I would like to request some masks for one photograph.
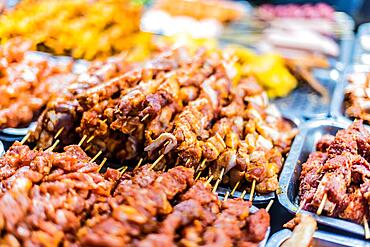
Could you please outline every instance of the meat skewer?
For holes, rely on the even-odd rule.
[[[84,83],[79,80],[77,84],[67,90],[66,94],[55,100],[40,119],[37,130],[30,139],[44,144],[57,139],[64,145],[72,139],[92,155],[100,155],[129,165],[133,163],[140,166],[143,159],[154,162],[150,165],[150,169],[165,170],[171,166],[183,165],[194,168],[199,172],[196,176],[197,180],[207,168],[215,180],[214,191],[224,182],[234,188],[232,194],[239,188],[246,191],[245,185],[252,185],[252,190],[258,193],[266,193],[277,190],[277,175],[281,168],[283,155],[287,152],[295,132],[274,107],[269,106],[265,93],[252,78],[245,78],[235,86],[230,75],[230,68],[236,60],[218,51],[199,50],[194,54],[182,47],[162,53],[144,64],[138,69],[130,69],[131,65],[123,62],[112,62],[112,69],[107,75],[96,67],[90,73],[91,82]],[[50,133],[55,133],[52,139]],[[61,124],[64,120],[69,123]]]
[[[0,103],[0,129],[23,127],[28,126],[39,114],[42,109],[52,97],[58,94],[58,92],[69,85],[76,78],[72,72],[73,62],[51,62],[49,58],[43,57],[36,58],[31,55],[32,45],[29,41],[25,41],[19,38],[15,38],[8,41],[0,47],[1,64],[0,69],[1,73],[0,92],[1,96]]]
[[[356,121],[346,129],[340,130],[337,132],[335,137],[331,136],[325,136],[317,143],[316,147],[317,151],[311,153],[307,161],[302,166],[299,190],[300,203],[299,212],[302,209],[317,213],[319,215],[324,214],[349,220],[364,225],[366,235],[366,224],[369,212],[368,188],[368,178],[370,165],[367,161],[369,156],[370,146],[368,141],[370,140],[370,134],[363,125],[362,121]]]
[[[76,97],[86,90],[102,83],[108,81],[117,75],[123,73],[132,67],[126,61],[126,56],[118,55],[103,61],[96,61],[91,63],[88,68],[86,73],[80,75],[68,86],[59,91],[57,96],[47,103],[48,105],[39,118],[35,131],[31,134],[30,142],[35,142],[38,147],[45,148],[51,146],[54,137],[62,136],[60,139],[63,145],[66,145],[77,142],[77,139],[72,137],[78,136],[74,132],[75,124],[80,119],[79,106]],[[117,80],[110,84],[114,84],[113,88],[118,88],[117,84],[119,84],[121,80]],[[59,135],[57,135],[62,127],[63,129]]]

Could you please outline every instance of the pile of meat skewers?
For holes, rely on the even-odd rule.
[[[349,84],[345,87],[345,103],[344,101],[345,109],[345,114],[350,117],[362,119],[368,123],[370,122],[370,73],[362,73],[358,72],[351,75],[348,79]]]
[[[52,96],[61,90],[74,80],[75,76],[72,72],[72,62],[66,62],[63,63],[59,62],[54,64],[46,58],[39,57],[37,58],[30,56],[30,52],[32,45],[31,43],[20,39],[12,39],[0,48],[0,96],[0,129],[11,127],[27,126],[40,112]]]
[[[186,246],[256,246],[265,237],[269,224],[269,214],[263,209],[250,213],[251,203],[240,199],[231,199],[220,202],[216,195],[212,193],[209,184],[201,180],[194,181],[194,169],[178,166],[162,173],[151,170],[149,163],[131,172],[124,173],[108,168],[103,174],[99,172],[102,167],[93,162],[78,145],[65,146],[64,152],[56,153],[51,150],[41,151],[32,150],[27,146],[16,142],[0,160],[1,189],[0,194],[0,226],[2,233],[0,243],[7,246],[122,246],[175,246],[180,244]]]
[[[359,223],[366,222],[369,217],[369,195],[370,183],[369,176],[370,134],[363,125],[362,121],[356,121],[346,129],[337,131],[336,136],[325,136],[316,144],[317,151],[310,154],[309,158],[302,166],[302,170],[300,179],[299,196],[302,208],[319,214],[323,211],[329,216],[337,217]]]
[[[36,130],[30,137],[30,141],[36,143],[37,147],[46,148],[52,145],[56,138],[64,145],[80,142],[81,146],[92,155],[102,152],[106,157],[127,162],[150,161],[158,169],[168,168],[167,164],[182,165],[196,169],[199,175],[210,172],[215,180],[234,186],[255,184],[256,192],[265,193],[277,190],[278,184],[277,177],[283,162],[283,157],[289,149],[291,141],[297,131],[288,122],[283,119],[276,107],[268,103],[267,95],[252,77],[243,78],[236,86],[232,84],[231,68],[236,59],[218,50],[199,49],[194,52],[182,47],[164,51],[140,67],[129,70],[125,73],[92,87],[83,83],[78,86],[89,89],[84,92],[68,94],[72,97],[61,96],[46,109],[39,120]]]
[[[81,108],[76,96],[95,86],[101,85],[113,78],[114,78],[132,68],[132,63],[126,61],[126,56],[124,53],[109,58],[105,60],[98,60],[94,61],[89,64],[86,72],[78,75],[72,83],[67,87],[60,91],[58,95],[49,101],[45,109],[39,118],[36,128],[29,140],[32,142],[37,142],[37,147],[47,147],[51,146],[55,138],[57,138],[60,134],[61,146],[77,143],[80,138],[76,132],[77,125],[81,118],[82,114]],[[116,80],[119,84],[118,77]]]

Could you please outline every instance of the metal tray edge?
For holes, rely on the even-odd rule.
[[[5,151],[2,141],[0,141],[0,157],[2,157],[5,153]]]
[[[345,128],[349,126],[349,123],[336,121],[335,119],[326,119],[324,120],[310,121],[303,125],[300,129],[300,133],[296,137],[292,145],[291,150],[284,165],[283,169],[280,175],[279,182],[280,187],[282,192],[277,195],[280,204],[292,214],[295,214],[299,206],[297,205],[288,198],[288,186],[291,182],[292,175],[298,162],[298,158],[301,151],[303,147],[305,138],[307,135],[308,131],[316,127],[319,127],[324,125],[336,127],[341,128]],[[311,215],[316,219],[318,223],[342,230],[360,235],[364,234],[363,226],[346,220],[324,216],[319,216],[316,214],[310,212],[306,212]]]
[[[355,247],[356,246],[370,246],[370,243],[363,240],[357,239],[350,237],[335,234],[319,230],[315,232],[313,237],[318,239],[327,241],[332,243]],[[266,245],[266,247],[276,247],[281,246],[281,244],[291,236],[292,232],[293,231],[286,229],[284,229],[277,232],[270,237]]]
[[[354,64],[349,66],[341,73],[341,76],[334,90],[333,96],[330,107],[330,113],[331,117],[335,118],[342,122],[346,122],[349,123],[353,121],[353,120],[345,115],[343,107],[344,107],[344,90],[348,83],[347,79],[349,75],[356,72],[363,73],[370,72],[370,65],[358,64]]]

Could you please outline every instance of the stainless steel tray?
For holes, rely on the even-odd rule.
[[[339,235],[318,230],[314,234],[312,244],[312,246],[319,247],[342,247],[349,246],[351,247],[370,246],[370,243],[366,241],[345,236]],[[271,236],[266,245],[266,247],[278,247],[292,235],[292,231],[285,229],[277,232]]]
[[[281,193],[278,194],[278,199],[281,205],[287,209],[291,213],[295,214],[299,206],[298,197],[299,178],[301,171],[301,164],[306,161],[311,152],[315,151],[315,144],[323,135],[328,134],[335,135],[338,130],[349,127],[349,123],[339,122],[332,119],[326,119],[328,120],[312,121],[307,123],[300,128],[300,133],[296,136],[280,176],[280,181]],[[308,212],[317,220],[317,222],[334,228],[360,235],[364,235],[364,231],[363,226],[352,222],[340,219],[316,214]]]
[[[4,147],[2,142],[0,140],[0,157],[4,155],[3,154],[5,153]]]
[[[275,198],[275,192],[271,192],[267,194],[255,194],[253,197],[253,204],[257,205],[266,204],[271,200]],[[231,192],[232,189],[228,189],[223,187],[220,187],[217,191],[218,194],[223,197],[226,195],[227,191],[230,192]],[[229,195],[229,198],[237,198],[241,197],[242,193],[241,191],[235,191],[234,195],[233,196]],[[249,200],[250,196],[249,192],[248,194],[247,192],[244,197],[245,200]]]
[[[34,130],[36,126],[36,122],[32,122],[29,126],[22,128],[6,128],[0,131],[0,135],[2,133],[7,135],[20,136],[24,136],[30,131]]]
[[[300,83],[297,88],[286,97],[276,99],[271,102],[276,104],[278,108],[288,116],[298,118],[303,121],[314,118],[317,119],[327,118],[330,114],[330,107],[334,92],[337,82],[340,77],[340,70],[336,69],[325,70],[323,69],[317,69],[313,71],[315,77],[321,84],[327,88],[330,97],[328,102],[324,102],[321,96],[312,89],[308,84],[304,84]]]
[[[352,62],[356,64],[363,64],[370,65],[370,50],[363,47],[361,40],[362,39],[364,35],[370,35],[370,23],[365,23],[359,26],[355,41],[354,40],[353,53]],[[366,42],[367,43],[365,40],[364,43]]]
[[[344,94],[345,88],[348,84],[348,78],[351,74],[356,73],[365,73],[370,72],[370,66],[364,65],[351,65],[346,68],[343,72],[339,81],[335,89],[332,102],[330,108],[331,116],[337,119],[338,119],[338,121],[350,123],[355,119],[352,119],[345,114],[344,98]]]

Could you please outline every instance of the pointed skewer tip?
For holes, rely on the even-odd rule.
[[[151,170],[163,159],[164,155],[165,154],[161,154],[154,163],[150,166],[149,170]]]
[[[370,233],[368,221],[366,215],[364,215],[363,220],[364,225],[365,239],[370,239]]]
[[[227,191],[224,198],[224,201],[228,201],[227,200],[229,196],[229,191]]]
[[[100,150],[90,161],[90,163],[94,162],[102,153],[102,150]]]
[[[138,169],[143,161],[143,157],[142,159],[141,157],[138,163],[135,167],[134,170]]]
[[[249,201],[252,202],[253,200],[256,183],[256,180],[254,179],[252,183],[252,188],[251,189]]]
[[[267,211],[265,212],[268,212],[272,206],[274,202],[274,200],[270,200],[270,201],[267,206],[265,210]]]
[[[58,138],[53,145],[46,150],[47,151],[52,152],[59,143],[60,142]]]
[[[30,136],[31,134],[31,132],[28,132],[23,138],[20,143],[23,145],[24,145],[24,144]]]
[[[229,194],[232,196],[233,196],[236,190],[240,183],[240,181],[239,181],[235,184],[234,188],[233,188],[231,193]]]
[[[59,135],[63,132],[64,128],[65,127],[61,127],[56,134],[55,133],[54,139],[57,139]]]
[[[88,139],[86,143],[88,144],[89,143],[95,138],[95,135],[92,136]]]
[[[87,137],[87,135],[84,135],[78,144],[78,146],[81,146],[84,142]]]
[[[205,183],[204,185],[206,186],[212,181],[214,176],[212,174]]]
[[[318,214],[316,215],[321,215],[322,212],[324,208],[327,198],[327,194],[325,193],[320,204],[318,209],[316,213]]]
[[[246,190],[243,190],[242,194],[241,194],[240,198],[244,200],[244,198],[246,194]]]
[[[99,167],[97,171],[100,172],[100,171],[106,162],[107,160],[106,156],[102,161],[100,165],[99,166]]]

